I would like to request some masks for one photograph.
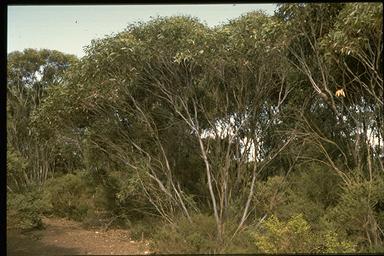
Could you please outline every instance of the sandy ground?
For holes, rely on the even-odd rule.
[[[127,230],[115,229],[104,231],[100,229],[84,229],[79,223],[64,219],[50,218],[44,219],[45,229],[26,232],[22,232],[14,230],[7,230],[7,255],[72,255],[121,255],[146,254],[150,253],[147,241],[135,241],[131,239]]]

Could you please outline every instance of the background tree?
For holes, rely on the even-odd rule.
[[[46,96],[48,88],[59,86],[63,81],[64,71],[71,65],[77,61],[76,56],[64,54],[58,51],[44,50],[37,51],[32,49],[27,49],[22,52],[13,52],[8,55],[7,80],[7,148],[10,153],[14,152],[24,164],[24,168],[15,167],[10,169],[9,178],[9,187],[15,186],[15,189],[21,189],[23,186],[30,185],[35,182],[41,183],[47,179],[49,168],[49,162],[51,151],[48,146],[44,141],[38,141],[32,130],[31,123],[31,117],[33,112],[37,109],[41,102]]]

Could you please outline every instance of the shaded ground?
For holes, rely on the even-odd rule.
[[[80,254],[84,255],[88,254],[92,255],[103,254],[101,255],[126,254],[149,254],[148,244],[144,241],[131,241],[128,230],[114,229],[106,231],[98,229],[88,230],[83,228],[79,223],[64,219],[50,218],[42,220],[46,226],[44,230],[31,231],[22,233],[16,230],[7,230],[7,255],[72,255]]]

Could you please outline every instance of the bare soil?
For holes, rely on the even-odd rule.
[[[148,241],[135,241],[130,239],[129,231],[120,229],[113,229],[105,231],[100,229],[85,229],[80,223],[64,219],[52,218],[47,218],[42,220],[46,229],[23,232],[16,230],[7,230],[7,255],[40,255],[44,256],[51,255],[119,255],[150,254]]]

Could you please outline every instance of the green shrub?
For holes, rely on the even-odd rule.
[[[20,185],[20,184],[24,184],[24,177],[23,175],[26,171],[28,165],[28,161],[17,151],[10,145],[8,143],[7,154],[7,186],[12,189],[13,192],[19,192],[26,187]]]
[[[380,248],[383,244],[382,242],[384,238],[379,226],[383,227],[384,193],[384,179],[379,176],[370,181],[360,177],[355,177],[351,184],[343,187],[343,191],[339,202],[335,207],[331,208],[324,217],[324,219],[333,225],[336,229],[348,234],[348,238],[354,241],[358,244],[361,251],[371,250],[373,248]]]
[[[147,217],[142,220],[136,221],[132,223],[131,224],[129,228],[130,232],[131,238],[135,240],[148,239],[152,239],[155,233],[156,233],[156,229],[160,226],[158,220],[156,219],[151,218]]]
[[[287,222],[283,222],[273,215],[266,220],[263,226],[264,230],[262,232],[255,234],[256,244],[259,249],[264,252],[269,253],[274,253],[311,252],[312,249],[311,246],[313,243],[314,237],[312,237],[310,231],[310,227],[307,222],[303,219],[301,215],[292,218]]]
[[[217,246],[216,225],[214,218],[209,216],[201,215],[195,215],[193,218],[193,225],[185,218],[178,219],[175,225],[165,224],[157,230],[153,237],[155,250],[161,253],[205,253],[214,252],[218,250]]]
[[[7,228],[26,229],[40,229],[43,227],[42,218],[44,212],[48,210],[48,205],[41,194],[36,190],[32,190],[28,192],[24,192],[24,194],[12,193],[7,194]]]
[[[287,198],[284,193],[285,188],[286,189],[287,185],[282,176],[274,176],[268,178],[267,181],[259,182],[256,183],[256,189],[254,199],[259,213],[262,217],[265,214],[271,214],[275,212],[280,207],[284,204]]]
[[[317,242],[320,244],[319,248],[322,253],[346,253],[355,252],[355,246],[352,242],[340,239],[338,234],[334,231],[333,230],[329,230],[329,231],[324,232],[321,237],[322,237],[322,241]]]
[[[264,222],[261,229],[254,233],[255,242],[260,251],[267,253],[317,253],[354,252],[354,245],[348,241],[341,240],[337,233],[333,231],[327,231],[319,233],[313,232],[310,225],[303,217],[304,216],[300,214],[290,218],[288,221],[282,221],[273,215]]]
[[[322,206],[318,204],[311,200],[303,194],[297,193],[291,190],[288,190],[286,196],[286,204],[282,205],[276,212],[276,216],[283,219],[287,219],[297,215],[302,214],[305,219],[312,225],[317,228],[317,224],[325,212]]]
[[[191,223],[185,218],[178,219],[174,225],[168,224],[163,225],[154,233],[153,238],[154,243],[153,246],[155,251],[161,253],[236,253],[255,252],[256,247],[250,233],[244,232],[239,233],[231,240],[232,235],[236,227],[234,223],[229,222],[224,224],[224,230],[225,230],[222,241],[218,241],[216,223],[214,217],[201,214],[196,214],[191,217],[193,223]]]
[[[258,219],[266,214],[269,215],[273,215],[279,218],[287,219],[300,213],[304,215],[306,219],[313,223],[317,222],[320,217],[324,214],[323,206],[311,200],[305,192],[307,187],[301,187],[305,179],[297,178],[293,184],[293,186],[288,186],[288,182],[281,176],[271,176],[266,181],[258,182],[257,181],[254,199],[254,204],[256,205],[257,213],[255,217]]]
[[[323,165],[312,163],[310,164],[306,164],[301,167],[302,170],[298,170],[290,179],[292,189],[297,194],[305,197],[319,206],[324,209],[337,204],[341,190],[340,187],[341,179],[334,171]]]
[[[266,211],[265,213],[272,214],[281,219],[288,219],[291,217],[301,214],[310,224],[312,229],[321,230],[321,226],[319,222],[323,215],[327,212],[329,208],[337,204],[340,192],[340,178],[331,170],[329,168],[312,163],[300,166],[298,170],[290,176],[286,183],[290,186],[281,183],[280,187],[282,188],[279,193],[267,193],[262,191],[264,197],[273,198],[268,200],[272,202],[276,201],[274,208],[270,212]],[[276,187],[280,184],[274,181],[275,185],[272,182],[270,186],[270,191],[274,190],[278,191]]]
[[[56,215],[61,217],[65,217],[76,220],[80,221],[86,216],[89,209],[93,207],[92,202],[92,196],[89,190],[86,185],[86,183],[81,174],[66,174],[66,175],[48,180],[44,188],[45,189],[44,193],[51,205],[52,213]]]
[[[251,231],[246,229],[237,233],[235,237],[231,241],[233,231],[235,230],[234,227],[238,225],[231,225],[233,228],[230,229],[231,232],[227,232],[225,235],[225,246],[221,253],[254,253],[258,252],[258,249],[254,242],[254,238]]]

